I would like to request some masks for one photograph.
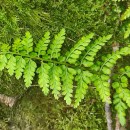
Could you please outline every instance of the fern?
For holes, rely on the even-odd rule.
[[[50,85],[51,90],[52,88],[52,94],[54,94],[54,96],[57,100],[58,99],[60,95],[61,85],[60,78],[62,71],[60,67],[55,65],[56,64],[52,64],[51,67],[50,72],[49,70],[50,74],[49,72],[50,79],[49,77]]]
[[[90,46],[92,47],[87,46],[89,47],[86,52],[82,59],[81,60],[81,65],[82,63],[85,67],[89,67],[93,65],[93,62],[94,58],[99,50],[100,50],[102,46],[104,46],[107,41],[108,43],[108,41],[112,36],[113,35],[108,35],[106,36],[100,37]]]
[[[121,20],[124,20],[130,17],[130,7],[127,8],[127,9],[121,17]]]
[[[55,37],[51,45],[50,44],[50,49],[48,50],[48,54],[49,54],[51,59],[54,58],[58,58],[60,56],[60,52],[63,42],[64,44],[65,36],[65,29],[63,29],[56,35],[55,36]]]
[[[62,79],[63,84],[62,87],[62,94],[66,96],[64,98],[66,102],[69,106],[71,104],[71,100],[73,89],[73,82],[74,76],[76,73],[76,72],[73,68],[69,68],[65,66],[62,66],[62,72],[63,70]]]
[[[36,67],[36,63],[32,60],[33,59],[27,58],[25,60],[26,63],[24,71],[24,76],[23,74],[24,80],[26,87],[29,87],[32,83],[33,78],[35,74],[35,70],[37,66]]]
[[[48,64],[42,62],[40,67],[37,69],[37,73],[40,74],[38,76],[39,80],[38,78],[38,83],[42,90],[45,95],[47,95],[49,92],[49,75],[48,75],[50,67]]]
[[[75,102],[74,107],[75,107],[79,106],[79,102],[80,103],[83,98],[84,100],[84,97],[86,93],[88,88],[88,84],[92,83],[91,82],[91,78],[93,74],[88,71],[81,71],[79,68],[78,73],[78,74],[75,78],[76,82],[77,80],[77,85],[75,97]]]
[[[130,90],[128,88],[128,78],[130,78],[130,66],[126,66],[125,68],[120,69],[120,74],[117,74],[117,76],[115,76],[115,79],[112,85],[112,86],[116,91],[114,98],[114,101],[113,102],[115,106],[115,108],[117,111],[120,122],[123,125],[125,125],[126,121],[125,122],[125,117],[126,115],[125,110],[129,108],[127,107],[130,107]]]
[[[48,45],[50,41],[50,32],[46,32],[44,35],[44,37],[40,40],[39,41],[36,45],[35,50],[36,53],[37,51],[38,57],[41,55],[45,55],[47,50]]]
[[[100,70],[100,72],[95,79],[95,85],[97,89],[98,90],[100,95],[103,102],[107,102],[109,103],[111,102],[110,97],[110,83],[108,83],[109,77],[111,73],[111,68],[116,64],[117,60],[121,58],[122,56],[126,56],[126,55],[130,54],[130,46],[126,47],[125,47],[114,53],[110,55],[107,55],[104,62],[101,67]]]
[[[73,94],[74,96],[74,104],[73,104],[75,108],[79,106],[79,104],[85,96],[87,92],[88,87],[93,84],[95,85],[100,97],[103,102],[108,102],[108,103],[112,102],[110,98],[111,95],[110,90],[110,83],[108,82],[109,78],[110,80],[111,68],[118,62],[116,61],[122,57],[130,54],[130,45],[119,50],[114,53],[104,56],[103,60],[99,62],[93,62],[96,56],[98,51],[111,39],[111,35],[100,37],[92,43],[91,41],[94,35],[93,33],[90,34],[81,38],[65,55],[61,55],[60,52],[65,39],[65,29],[62,29],[58,34],[54,36],[52,43],[50,40],[50,33],[48,32],[45,33],[43,38],[39,40],[38,44],[33,45],[33,39],[30,33],[26,32],[25,36],[22,38],[16,39],[12,45],[2,44],[0,46],[0,68],[1,72],[4,68],[7,68],[9,74],[11,75],[15,74],[15,77],[18,79],[23,76],[26,88],[27,87],[31,86],[36,72],[37,73],[38,79],[38,83],[44,94],[47,95],[50,91],[54,96],[57,100],[62,94],[64,97],[64,99],[68,105],[72,104]],[[130,78],[130,73],[126,73],[130,68],[128,65],[125,69],[125,74],[119,79],[120,83],[118,87],[113,87],[115,90],[115,95],[114,100],[115,108],[121,108],[117,112],[121,123],[124,124],[125,122],[125,111],[130,105],[130,93],[128,87],[127,88],[128,83],[127,78]]]
[[[8,55],[8,60],[6,68],[8,69],[8,73],[12,76],[14,74],[16,65],[16,59],[13,55],[9,54]]]
[[[5,67],[7,63],[7,59],[6,55],[1,54],[0,57],[0,71],[2,71]]]
[[[71,63],[71,64],[75,64],[77,60],[79,57],[79,56],[84,49],[85,51],[85,47],[88,46],[88,45],[90,41],[90,39],[95,35],[92,33],[88,35],[81,38],[81,40],[79,40],[79,41],[70,51],[66,53],[66,57],[65,61]]]
[[[15,76],[18,80],[22,75],[22,73],[24,70],[26,63],[24,58],[21,57],[23,56],[16,56],[16,65],[15,72]]]
[[[20,48],[21,52],[21,54],[27,54],[27,55],[31,52],[33,51],[33,39],[31,34],[29,33],[31,32],[26,32],[25,37],[24,36],[21,42],[22,47]]]
[[[126,28],[126,30],[124,34],[124,39],[128,38],[130,34],[130,24],[128,24]]]

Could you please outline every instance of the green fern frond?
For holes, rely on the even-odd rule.
[[[0,52],[5,52],[5,53],[9,52],[9,51],[11,47],[7,44],[2,43],[0,46]]]
[[[128,38],[130,34],[130,24],[128,24],[126,30],[124,34],[124,39]]]
[[[6,55],[0,55],[0,71],[1,71],[5,68],[7,63],[7,59]]]
[[[51,45],[50,44],[50,49],[48,50],[48,54],[49,54],[51,59],[54,58],[58,58],[60,56],[60,52],[63,42],[64,44],[65,36],[65,29],[64,28],[62,29],[61,30],[57,35],[56,34],[53,41]]]
[[[48,76],[50,67],[48,64],[42,62],[40,67],[37,69],[38,77],[38,83],[40,87],[41,88],[43,93],[46,95],[49,93],[49,74]]]
[[[12,51],[19,53],[20,50],[22,50],[23,44],[22,46],[21,40],[22,39],[19,38],[15,39],[15,40],[12,46]]]
[[[87,52],[85,54],[81,60],[81,65],[82,63],[85,67],[89,67],[93,65],[94,64],[93,61],[97,53],[101,48],[103,46],[104,46],[107,41],[111,39],[110,38],[113,36],[111,35],[106,35],[108,36],[99,37],[92,45],[88,46]]]
[[[21,43],[23,46],[21,49],[22,53],[21,51],[22,54],[27,54],[28,56],[29,53],[33,51],[33,39],[31,34],[29,34],[31,33],[27,31],[25,34],[25,38],[24,36],[21,42]]]
[[[130,7],[127,8],[127,9],[121,17],[121,19],[122,21],[130,17]]]
[[[63,81],[62,88],[62,94],[65,96],[64,99],[69,106],[71,104],[71,100],[73,89],[73,82],[74,76],[76,73],[76,71],[74,69],[66,67],[67,66],[62,66],[62,72],[63,70],[62,79],[62,83]]]
[[[54,94],[55,99],[58,99],[60,95],[61,85],[60,79],[62,71],[60,67],[55,65],[56,64],[52,64],[49,72],[49,76],[50,78],[49,79],[50,87],[52,90],[52,94]]]
[[[8,60],[6,68],[8,69],[8,73],[12,76],[14,74],[16,67],[16,59],[13,55],[9,54],[8,55]]]
[[[22,73],[24,70],[26,63],[23,57],[21,56],[17,56],[15,57],[16,59],[16,67],[15,72],[15,76],[18,80],[22,75]]]
[[[120,99],[118,94],[115,94],[114,97],[113,104],[115,105],[115,109],[116,109],[119,120],[122,126],[124,126],[126,124],[126,120],[125,116],[126,118],[126,113],[127,105]]]
[[[45,55],[47,50],[48,45],[50,41],[50,32],[46,32],[44,35],[44,37],[40,40],[39,41],[36,45],[35,50],[36,53],[37,51],[38,55],[38,56],[43,55]]]
[[[65,61],[70,63],[71,64],[77,63],[76,62],[83,50],[85,50],[85,47],[87,47],[91,40],[94,35],[95,34],[91,33],[88,35],[83,37],[79,40],[77,44],[75,44],[75,45],[70,51],[66,53],[66,57]]]
[[[90,78],[92,77],[92,73],[91,73],[88,71],[84,71],[78,70],[78,72],[75,79],[77,82],[77,88],[76,88],[75,101],[74,106],[75,108],[80,105],[78,104],[80,103],[83,98],[84,100],[84,97],[86,93],[88,88],[88,84],[92,83],[91,82],[91,79]]]
[[[33,78],[35,74],[35,70],[37,66],[35,62],[31,59],[29,58],[27,58],[25,59],[26,63],[24,71],[24,76],[23,74],[24,80],[26,87],[29,87],[32,83]]]

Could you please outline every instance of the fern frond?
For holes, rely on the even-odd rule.
[[[88,88],[88,84],[92,83],[91,82],[91,79],[90,78],[92,77],[92,73],[91,73],[88,71],[84,71],[78,70],[78,73],[75,79],[77,82],[77,88],[76,88],[75,101],[74,106],[75,108],[80,105],[78,104],[80,103],[83,98],[84,100],[84,97],[86,93]]]
[[[38,77],[38,83],[40,87],[41,88],[43,93],[46,95],[49,93],[49,74],[48,76],[50,67],[48,64],[42,62],[40,67],[37,69]]]
[[[104,46],[107,41],[111,39],[110,38],[113,36],[111,35],[106,35],[108,36],[99,37],[91,46],[90,44],[90,48],[88,45],[89,49],[88,47],[87,51],[81,60],[81,65],[82,63],[85,67],[89,67],[93,65],[93,62],[94,58],[99,50],[100,50],[102,46]]]
[[[15,57],[16,59],[16,64],[15,75],[16,79],[19,79],[22,75],[22,73],[24,70],[26,63],[23,57],[21,56],[17,56]]]
[[[130,24],[128,24],[126,30],[124,34],[124,39],[128,38],[130,34]]]
[[[64,44],[65,36],[65,29],[64,28],[62,29],[61,30],[57,35],[56,34],[53,41],[51,45],[50,44],[50,49],[48,50],[48,54],[49,54],[51,59],[54,58],[58,58],[60,56],[60,52],[63,42]]]
[[[1,53],[0,58],[0,71],[1,71],[5,68],[7,63],[7,59],[6,55],[2,55]]]
[[[127,8],[127,9],[121,17],[121,19],[122,21],[130,17],[130,7]]]
[[[115,105],[115,109],[116,109],[119,120],[122,126],[124,126],[126,124],[126,120],[125,116],[126,118],[126,113],[127,105],[120,99],[118,94],[115,94],[114,97],[113,104]]]
[[[8,55],[8,60],[6,68],[8,69],[8,73],[12,76],[14,74],[16,67],[16,59],[13,55],[9,54]]]
[[[12,51],[19,53],[20,50],[22,50],[23,44],[22,46],[21,40],[22,39],[19,38],[15,39],[15,40],[12,46]]]
[[[76,62],[83,50],[85,50],[85,47],[87,47],[91,40],[94,35],[95,34],[91,33],[88,35],[83,37],[79,40],[77,44],[75,44],[75,45],[70,51],[66,53],[66,57],[65,61],[70,63],[71,64],[77,63]]]
[[[31,52],[33,51],[33,39],[31,34],[29,34],[31,33],[27,31],[25,34],[25,38],[24,36],[21,42],[22,46],[23,45],[21,49],[22,53],[21,51],[22,54],[27,54],[27,55]]]
[[[0,50],[1,52],[5,52],[5,53],[9,52],[10,48],[11,47],[7,44],[2,43],[0,46]]]
[[[36,53],[37,51],[38,55],[38,56],[43,55],[45,55],[47,50],[48,45],[50,41],[50,32],[46,32],[44,35],[44,37],[40,40],[39,41],[36,45],[35,50]]]
[[[50,81],[49,79],[50,87],[52,90],[52,94],[54,94],[55,99],[58,99],[60,95],[61,85],[60,79],[61,75],[62,72],[60,67],[55,65],[56,64],[52,64],[52,65],[50,69],[49,73]]]
[[[62,83],[63,81],[62,88],[62,94],[65,96],[64,99],[69,106],[71,104],[71,100],[73,89],[73,82],[74,76],[76,73],[76,71],[74,69],[66,67],[67,66],[62,66],[63,73],[62,76]]]
[[[23,74],[24,80],[26,87],[29,87],[32,83],[33,78],[35,74],[35,70],[37,66],[35,62],[31,59],[29,58],[27,58],[25,59],[26,63],[24,71],[24,76]]]

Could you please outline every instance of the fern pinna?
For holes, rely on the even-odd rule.
[[[4,44],[0,44],[0,68],[1,72],[5,67],[11,76],[14,74],[17,79],[21,78],[23,76],[26,88],[27,87],[31,86],[33,80],[36,73],[38,76],[38,83],[43,93],[46,95],[51,92],[57,100],[62,94],[64,97],[64,99],[68,105],[73,104],[74,107],[77,107],[81,101],[86,96],[87,90],[90,85],[94,85],[99,93],[100,97],[103,102],[111,102],[110,95],[111,97],[110,88],[110,84],[108,81],[110,77],[111,69],[116,63],[117,60],[123,56],[130,54],[130,46],[122,48],[122,49],[114,53],[107,55],[101,63],[96,65],[95,57],[96,57],[98,51],[111,39],[112,35],[108,35],[106,36],[100,37],[96,40],[94,40],[94,34],[92,33],[82,37],[70,50],[65,53],[65,55],[61,55],[60,51],[65,39],[65,29],[61,29],[61,31],[57,35],[56,34],[51,42],[50,37],[50,32],[46,32],[42,38],[34,45],[32,35],[28,32],[26,32],[25,36],[21,38],[16,39],[12,45]],[[126,99],[122,99],[117,92],[115,97],[119,98],[122,102],[125,101],[128,105],[128,101]],[[71,101],[74,96],[74,102]],[[121,115],[122,119],[125,115]],[[116,111],[119,113],[120,114],[120,111]],[[114,104],[117,106],[117,103]]]

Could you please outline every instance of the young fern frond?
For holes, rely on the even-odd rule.
[[[38,57],[41,55],[45,55],[49,44],[50,42],[50,32],[46,32],[44,35],[44,37],[40,40],[39,41],[36,45],[35,50],[36,53],[37,51]]]
[[[61,79],[62,77],[62,83],[63,81],[62,88],[62,94],[65,96],[64,99],[69,106],[71,104],[71,100],[73,89],[73,83],[74,75],[76,75],[76,71],[72,68],[68,68],[68,67],[63,65],[62,68],[63,73]]]
[[[70,51],[66,53],[66,56],[65,61],[70,63],[71,64],[75,64],[77,60],[82,52],[83,51],[85,50],[85,47],[87,47],[91,40],[94,35],[95,34],[91,33],[88,35],[83,37],[79,40],[77,44],[75,44],[75,45]]]
[[[49,81],[50,85],[50,89],[52,89],[52,94],[54,94],[55,99],[58,99],[60,95],[61,85],[60,78],[62,71],[60,67],[55,65],[56,64],[51,64],[51,67],[49,73],[49,78],[50,76]]]
[[[60,52],[63,42],[64,44],[65,36],[65,29],[64,28],[62,29],[61,30],[57,35],[56,34],[53,41],[51,45],[50,44],[50,49],[48,51],[49,56],[50,54],[50,59],[54,58],[58,58],[60,56]]]
[[[122,21],[130,17],[130,7],[127,8],[127,9],[121,17],[121,19]]]
[[[81,65],[82,63],[85,67],[89,67],[93,65],[93,61],[97,53],[101,48],[101,47],[105,45],[106,42],[108,42],[108,39],[109,41],[112,36],[113,35],[106,35],[108,36],[99,37],[93,44],[88,46],[88,48],[86,52],[82,58],[81,61]]]
[[[37,69],[38,77],[38,83],[40,87],[41,88],[43,93],[46,95],[49,93],[49,72],[50,66],[48,64],[41,62],[41,66]]]

